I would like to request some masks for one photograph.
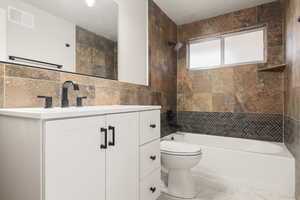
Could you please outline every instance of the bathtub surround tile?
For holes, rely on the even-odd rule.
[[[261,140],[277,142],[283,142],[283,119],[282,115],[266,114],[242,113],[214,112],[194,112],[178,111],[177,114],[177,122],[180,126],[179,130],[183,132],[187,132],[221,136],[232,137]]]
[[[196,111],[211,112],[212,110],[212,94],[210,93],[193,93],[192,96],[192,111]]]
[[[161,137],[164,137],[170,134],[174,133],[178,130],[176,116],[176,112],[175,114],[175,118],[171,120],[167,118],[167,113],[161,113]]]
[[[200,70],[207,76],[193,75],[194,71],[187,71],[182,75],[178,74],[178,84],[177,94],[178,102],[177,107],[178,111],[188,111],[211,112],[233,112],[250,113],[273,114],[283,114],[283,89],[284,91],[283,84],[284,78],[282,73],[263,72],[257,73],[257,65],[246,65],[248,66],[235,67],[230,70],[226,68],[226,77],[220,78],[224,69],[212,70]],[[198,86],[203,84],[205,86]],[[191,76],[187,78],[190,74]]]
[[[284,120],[285,142],[288,146],[292,152],[300,152],[300,121],[291,117],[287,116],[284,116]]]
[[[218,93],[214,93],[212,96],[212,100],[213,110],[211,111],[216,112],[232,112],[242,110],[238,107],[237,102],[237,101],[234,96],[230,94]]]
[[[187,70],[187,65],[186,45],[178,51],[177,71],[177,101],[178,123],[183,131],[216,135],[283,142],[283,123],[284,87],[284,77],[283,73],[263,72],[257,72],[257,68],[276,64],[285,63],[283,35],[284,14],[281,2],[277,1],[268,4],[264,4],[256,7],[245,9],[227,14],[178,26],[178,40],[185,44],[191,39],[195,38],[212,36],[229,33],[264,24],[267,26],[268,44],[268,60],[266,64],[258,64],[238,66],[207,70]]]
[[[254,65],[235,66],[231,67],[207,70],[188,70],[186,66],[187,61],[186,48],[182,47],[178,53],[177,72],[177,91],[179,103],[177,107],[178,111],[220,112],[233,112],[250,113],[273,114],[283,114],[283,85],[284,80],[283,73],[275,73],[269,72],[265,73],[257,72],[257,67],[270,66],[277,64],[284,63],[284,48],[283,35],[284,13],[282,7],[282,3],[276,1],[271,3],[265,4],[255,7],[246,9],[211,18],[198,21],[188,24],[178,26],[178,40],[185,44],[191,39],[196,38],[214,36],[222,34],[229,33],[264,24],[267,26],[268,44],[268,62],[263,65],[254,64]],[[222,106],[222,100],[225,102]]]
[[[212,83],[212,93],[234,93],[235,89],[234,78],[234,68],[224,68],[222,69],[218,69],[208,70],[211,75]]]
[[[194,73],[191,74],[192,80],[191,78],[192,90],[195,92],[208,92],[212,91],[213,83],[212,77],[209,75],[209,71],[205,70],[195,70]],[[200,79],[204,81],[201,82],[197,81]],[[180,89],[183,90],[183,88]]]

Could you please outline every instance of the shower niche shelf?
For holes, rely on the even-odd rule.
[[[270,67],[258,68],[257,71],[260,72],[283,72],[286,66],[286,64],[281,64],[279,65],[272,66]]]

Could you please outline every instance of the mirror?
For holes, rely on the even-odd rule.
[[[0,5],[0,43],[6,45],[1,45],[0,50],[0,60],[6,62],[10,62],[44,68],[59,70],[76,73],[117,80],[118,78],[118,4],[113,0],[1,0]]]

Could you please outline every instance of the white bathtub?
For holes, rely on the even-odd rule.
[[[202,134],[180,133],[180,132],[166,137],[163,139],[169,139],[173,137],[175,141],[182,141],[188,143],[199,145],[202,149],[203,157],[199,164],[193,169],[193,173],[198,173],[202,176],[225,180],[239,184],[247,185],[249,187],[264,191],[284,197],[290,198],[294,198],[295,194],[295,162],[293,157],[284,144],[280,143],[266,142],[262,141],[216,136],[211,136]]]

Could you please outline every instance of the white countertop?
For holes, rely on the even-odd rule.
[[[83,117],[100,115],[120,113],[135,112],[151,110],[157,110],[161,109],[161,106],[133,106],[113,105],[111,106],[95,106],[77,107],[61,108],[59,107],[46,109],[44,108],[24,108],[4,109],[0,109],[0,116],[8,116],[25,118],[40,119],[59,119],[66,118]]]

